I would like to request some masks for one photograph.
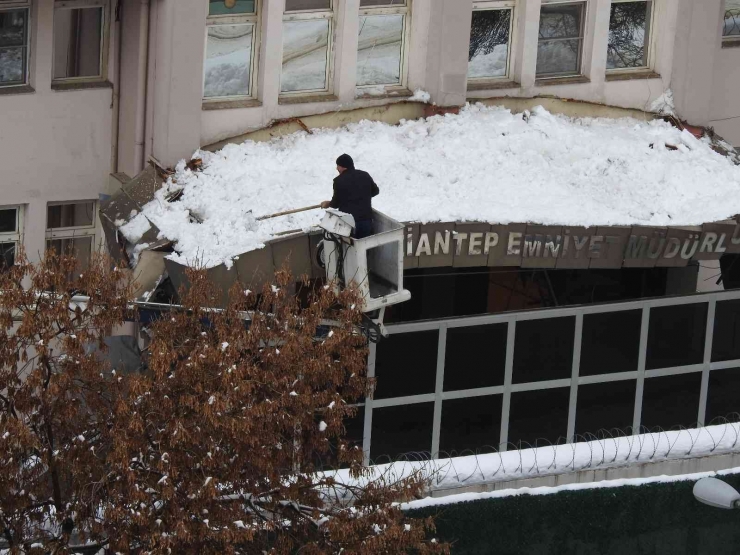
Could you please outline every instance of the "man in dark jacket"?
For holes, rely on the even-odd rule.
[[[322,208],[334,208],[352,215],[355,220],[355,237],[359,239],[372,235],[372,217],[371,198],[379,194],[379,188],[367,172],[355,169],[353,160],[349,155],[343,154],[336,160],[338,175],[334,180],[332,201],[325,201],[321,203]]]

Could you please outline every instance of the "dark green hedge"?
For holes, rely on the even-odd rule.
[[[453,544],[452,553],[456,555],[555,554],[657,554],[661,555],[704,554],[713,555],[740,554],[740,510],[715,509],[698,503],[692,496],[693,482],[671,482],[613,488],[602,488],[562,492],[549,495],[530,495],[475,501],[408,511],[409,516],[418,517],[436,516],[437,536]],[[740,490],[740,474],[721,478]]]

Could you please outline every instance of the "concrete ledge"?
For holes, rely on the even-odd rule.
[[[535,80],[535,86],[551,86],[562,85],[581,84],[590,83],[590,79],[585,76],[573,76],[569,77],[564,77],[542,78]]]
[[[35,93],[35,89],[29,85],[17,85],[13,86],[8,86],[0,87],[0,96],[23,94]]]
[[[406,89],[389,89],[383,94],[364,94],[361,88],[359,94],[356,94],[356,100],[394,99],[392,98],[407,98],[413,96],[413,94],[410,90]]]
[[[723,40],[722,44],[722,48],[740,48],[740,37],[736,38],[738,39]]]
[[[606,73],[605,81],[609,82],[613,81],[632,80],[657,79],[662,78],[659,74],[650,70],[645,71],[640,71],[610,72]]]
[[[467,89],[468,92],[493,90],[508,89],[516,89],[521,87],[521,84],[515,81],[509,80],[505,80],[501,81],[488,81],[468,82]]]
[[[337,96],[324,94],[315,94],[311,95],[303,95],[281,96],[278,101],[279,105],[288,105],[308,103],[327,102],[334,102],[339,100]]]
[[[616,467],[584,470],[568,473],[562,473],[522,479],[481,483],[468,486],[451,487],[429,490],[428,495],[432,497],[443,497],[463,493],[479,493],[511,489],[545,487],[551,487],[575,483],[589,483],[610,480],[632,478],[645,478],[664,475],[674,476],[702,472],[725,470],[740,466],[740,453],[727,454],[667,461],[637,463]]]
[[[211,110],[234,109],[243,108],[262,107],[262,102],[255,99],[236,99],[234,100],[208,101],[204,101],[202,105],[202,110],[206,111]]]
[[[55,91],[69,91],[93,89],[113,89],[113,84],[108,81],[76,82],[73,82],[52,82],[51,89]]]

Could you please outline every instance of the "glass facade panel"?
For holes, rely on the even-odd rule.
[[[583,437],[587,434],[599,435],[599,431],[604,430],[613,433],[617,430],[627,431],[632,428],[636,387],[636,380],[629,380],[597,384],[579,385],[578,389],[575,430],[577,436],[576,441],[588,441],[593,438]]]
[[[283,23],[283,55],[281,85],[281,92],[287,92],[317,90],[325,90],[327,86],[327,58],[330,23],[328,19],[313,19],[311,20],[287,21]]]
[[[59,255],[63,255],[74,256],[77,260],[77,268],[82,269],[88,266],[91,258],[93,238],[92,236],[85,236],[87,237],[67,238],[47,240],[47,250],[52,250]]]
[[[94,225],[94,202],[83,202],[79,203],[59,204],[47,206],[47,229],[67,228],[76,227],[89,227]]]
[[[513,383],[523,383],[570,378],[572,373],[572,361],[575,327],[575,316],[521,321],[516,322],[515,347],[513,365]]]
[[[651,308],[650,313],[646,363],[646,370],[683,366],[702,363],[703,359],[706,330],[707,302],[694,304]]]
[[[584,4],[579,2],[574,4],[551,4],[542,6],[540,16],[538,49],[536,73],[540,76],[578,74],[581,68],[582,33],[583,26]]]
[[[610,312],[598,314],[586,314],[583,318],[583,326],[579,375],[586,376],[633,371],[637,371],[639,351],[641,320],[642,310],[632,310],[630,311]]]
[[[493,395],[443,401],[442,408],[440,439],[440,457],[465,455],[465,451],[480,453],[496,451],[499,445],[502,399],[502,395]]]
[[[503,385],[505,365],[508,325],[504,323],[481,326],[477,326],[448,329],[445,356],[444,391],[460,390]]]
[[[357,63],[357,86],[392,85],[399,84],[401,80],[401,61],[404,21],[405,15],[360,15]]]
[[[14,265],[15,260],[16,248],[16,242],[0,242],[0,270]]]
[[[740,359],[740,300],[716,302],[712,349],[712,356],[711,360],[714,362],[734,360]]]
[[[555,444],[564,442],[567,432],[568,411],[570,388],[558,388],[545,390],[511,393],[511,399],[508,435],[508,443],[521,449],[537,445]]]
[[[0,86],[22,84],[26,82],[26,69],[28,46],[28,9],[0,10]]]
[[[649,48],[652,5],[652,1],[638,1],[636,2],[628,2],[612,3],[611,10],[607,56],[607,69],[616,69],[644,67],[648,65],[648,52]]]
[[[204,79],[204,97],[209,98],[215,97],[248,96],[250,92],[250,77],[254,26],[250,24],[240,24],[236,25],[216,25],[208,27]]]
[[[91,8],[59,9],[54,10],[54,32],[53,73],[54,79],[61,79],[102,76],[102,65],[103,7],[92,7]]]
[[[473,11],[472,18],[471,34],[469,47],[468,79],[475,79],[505,77],[508,72],[510,29],[512,10],[508,9],[500,10],[483,10]]]
[[[714,370],[710,372],[709,377],[705,423],[707,425],[714,423],[722,422],[726,418],[732,421],[736,421],[740,420],[740,368],[730,368],[732,369]]]
[[[702,374],[699,372],[687,374],[645,379],[642,406],[641,426],[650,429],[660,428],[669,429],[680,427],[695,427],[697,422]]]
[[[388,398],[429,393],[433,393],[435,389],[438,342],[438,330],[397,334],[393,334],[377,344],[376,349],[375,371],[376,381],[375,398]]]
[[[255,13],[255,0],[209,0],[209,16],[230,15],[252,14]]]
[[[432,434],[432,426],[434,407],[432,402],[395,407],[377,408],[373,410],[371,444],[371,450],[370,457],[373,463],[378,464],[401,458],[407,454],[412,454],[414,459],[423,458],[428,458],[431,450]]]

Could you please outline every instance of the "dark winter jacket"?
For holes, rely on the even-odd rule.
[[[331,207],[350,214],[354,217],[356,222],[372,219],[371,198],[379,194],[379,188],[367,172],[355,169],[347,169],[334,179],[334,191],[331,203]]]

